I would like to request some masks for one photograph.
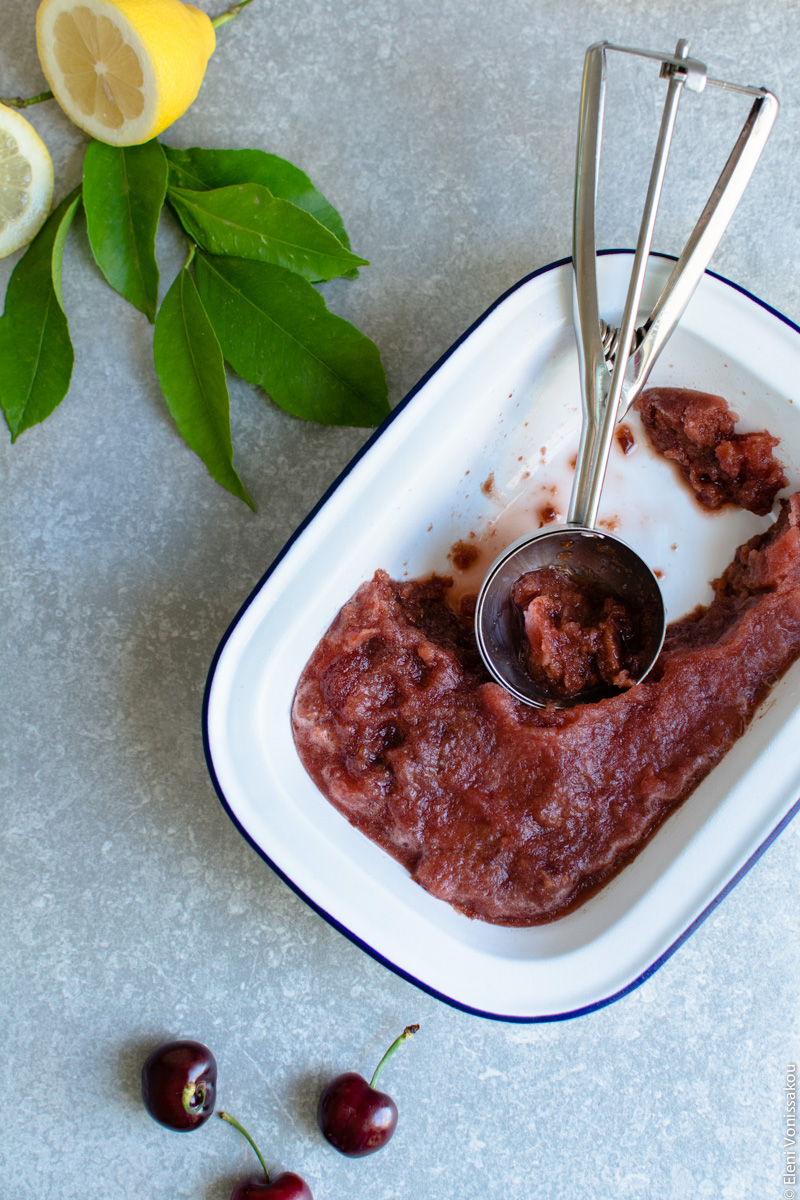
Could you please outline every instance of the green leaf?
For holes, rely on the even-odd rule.
[[[202,247],[213,254],[254,259],[287,268],[312,282],[334,278],[366,262],[348,250],[312,216],[289,202],[273,197],[269,190],[260,185],[250,183],[203,191],[196,191],[169,187],[169,199],[186,231]]]
[[[65,238],[80,201],[80,189],[74,189],[51,215],[16,266],[9,282],[4,313],[0,321],[0,401],[14,442],[24,430],[44,420],[57,407],[68,391],[74,359],[74,355],[61,296],[61,270]]]
[[[67,237],[75,214],[81,202],[81,188],[77,187],[62,201],[63,214],[57,224],[51,252],[51,274],[53,286],[60,306],[64,312],[62,288],[62,279],[63,257]]]
[[[154,358],[156,370],[164,397],[181,434],[194,452],[202,459],[212,476],[221,484],[255,511],[255,507],[233,466],[229,397],[222,352],[188,268],[184,267],[176,278],[163,301],[155,323],[154,340]]]
[[[168,179],[168,166],[161,144],[155,139],[142,145],[125,147],[114,147],[94,140],[89,143],[84,160],[83,193],[89,239],[96,262],[110,285],[120,294],[146,315],[151,322],[155,320],[158,298],[159,275],[155,255],[155,237]]]
[[[309,213],[334,234],[346,248],[350,250],[350,242],[340,215],[302,170],[279,156],[255,149],[223,150],[196,147],[184,150],[162,145],[169,163],[170,182],[172,186],[198,191],[248,183],[260,184],[268,189],[276,197],[289,201]]]
[[[266,388],[275,402],[294,415],[323,423],[374,426],[388,414],[387,385],[376,345],[348,322],[330,313],[318,291],[300,277],[273,265],[200,253],[197,260],[197,286],[228,362],[248,381]]]

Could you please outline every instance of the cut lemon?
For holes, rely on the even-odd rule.
[[[14,110],[0,104],[0,258],[5,257],[23,246],[35,236],[50,211],[54,185],[54,175],[51,157],[44,143],[29,122]]]
[[[195,99],[215,44],[215,30],[207,14],[178,0],[43,0],[37,12],[37,43],[40,63],[57,101],[75,124],[100,141],[121,146],[140,144],[151,139],[180,117]]]

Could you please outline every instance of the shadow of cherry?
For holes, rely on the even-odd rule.
[[[143,1064],[154,1049],[170,1039],[170,1034],[160,1031],[149,1035],[138,1035],[123,1043],[119,1050],[117,1066],[118,1095],[129,1110],[135,1109],[144,1113],[141,1075]]]

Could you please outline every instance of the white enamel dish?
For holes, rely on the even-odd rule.
[[[396,862],[345,821],[315,788],[298,760],[291,734],[290,709],[296,682],[314,647],[344,602],[380,567],[398,579],[452,570],[447,554],[460,539],[477,545],[484,556],[466,576],[454,573],[460,590],[477,589],[482,573],[505,544],[538,525],[548,504],[564,519],[580,422],[579,382],[571,310],[571,264],[567,261],[544,268],[511,289],[456,344],[403,402],[349,466],[264,576],[232,623],[211,666],[204,704],[204,737],[209,770],[223,805],[246,839],[292,888],[335,927],[399,974],[450,1004],[487,1017],[520,1021],[554,1020],[579,1015],[616,999],[643,981],[669,956],[750,867],[800,807],[800,662],[779,681],[742,738],[627,868],[575,913],[546,926],[509,930],[470,920],[424,892]],[[766,428],[781,439],[779,450],[793,492],[800,486],[800,329],[721,277],[707,274],[649,382],[721,393],[740,416],[739,431]],[[614,447],[600,517],[659,571],[670,620],[711,599],[710,581],[726,567],[738,545],[771,521],[736,511],[702,513],[670,465],[647,449],[632,416],[633,452]],[[599,259],[600,311],[611,321],[621,312],[630,266],[629,252],[612,252]],[[641,305],[648,312],[667,276],[671,261],[654,259]]]

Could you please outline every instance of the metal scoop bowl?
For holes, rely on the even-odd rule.
[[[537,683],[526,668],[521,650],[522,628],[511,595],[515,582],[526,573],[551,568],[599,585],[645,617],[640,627],[642,646],[636,656],[641,679],[650,671],[660,653],[666,626],[665,610],[658,582],[646,563],[623,541],[602,531],[559,525],[513,543],[495,562],[481,588],[476,615],[479,649],[494,678],[518,699],[535,706],[550,704],[566,707],[579,703],[594,702],[616,694],[620,689],[610,685],[600,685],[583,690],[575,697],[564,697]]]
[[[475,629],[479,651],[491,675],[518,699],[532,706],[566,706],[595,701],[620,690],[612,685],[594,686],[566,697],[535,681],[525,665],[520,617],[511,595],[515,582],[528,572],[551,568],[605,590],[641,615],[634,682],[641,682],[658,659],[666,628],[666,611],[658,583],[648,564],[623,541],[596,529],[600,498],[616,426],[635,401],[694,292],[739,201],[769,135],[779,108],[775,96],[766,90],[727,83],[709,77],[704,65],[688,57],[689,42],[680,40],[673,55],[599,43],[587,50],[581,99],[576,175],[573,240],[574,318],[578,343],[582,398],[582,431],[567,522],[519,539],[496,559],[484,580],[476,604]],[[669,81],[621,325],[617,329],[600,320],[596,270],[595,209],[608,49],[659,61],[661,77]],[[751,110],[730,156],[689,239],[649,317],[637,328],[638,314],[679,101],[686,88],[699,93],[708,85],[754,97]]]

